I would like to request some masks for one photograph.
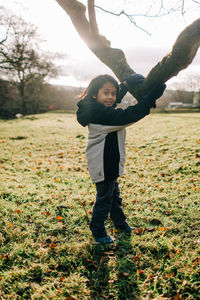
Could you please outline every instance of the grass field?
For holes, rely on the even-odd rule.
[[[117,299],[121,300],[132,299],[175,299],[200,299],[200,193],[199,189],[200,173],[200,114],[153,114],[149,116],[127,129],[127,149],[126,172],[119,180],[125,211],[130,225],[136,228],[131,236],[115,235],[115,244],[111,246],[92,245],[89,241],[89,230],[88,225],[95,196],[95,188],[88,175],[85,153],[87,141],[87,129],[78,125],[74,114],[52,113],[25,117],[17,120],[0,121],[0,267],[0,299],[72,299]],[[113,228],[109,219],[106,226],[113,237]]]

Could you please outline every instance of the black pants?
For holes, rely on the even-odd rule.
[[[103,181],[96,184],[96,189],[97,191],[95,204],[93,208],[92,217],[90,224],[90,228],[92,233],[95,237],[102,237],[106,235],[106,231],[104,223],[110,212],[110,216],[116,228],[122,228],[127,226],[126,220],[126,216],[124,214],[122,206],[122,200],[120,196],[120,192],[117,180],[110,180],[108,181]]]

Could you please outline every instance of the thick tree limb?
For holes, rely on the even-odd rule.
[[[192,62],[195,56],[200,45],[200,19],[198,19],[190,25],[184,29],[178,37],[173,47],[171,52],[162,59],[162,61],[157,64],[149,73],[145,81],[143,86],[144,92],[148,90],[151,86],[158,82],[163,83],[167,82],[171,78],[176,75],[182,70],[188,67]]]
[[[77,0],[56,0],[58,4],[62,7],[69,16],[75,28],[82,39],[96,56],[113,71],[117,78],[121,81],[134,72],[127,62],[123,50],[111,48],[109,43],[106,39],[98,33],[98,28],[96,23],[95,14],[93,10],[94,4],[94,0],[88,0],[90,7],[90,24],[85,15],[86,7]],[[178,37],[170,53],[163,58],[149,73],[142,86],[133,91],[133,95],[136,99],[140,99],[142,95],[146,93],[154,84],[167,82],[171,78],[187,67],[193,60],[200,45],[200,19],[198,19],[187,27]],[[91,29],[92,24],[94,26],[92,30]]]
[[[85,15],[86,9],[84,5],[79,2],[75,0],[56,0],[58,3],[65,11],[69,16],[73,24],[79,35],[95,55],[105,64],[111,69],[121,82],[126,77],[134,72],[128,64],[126,60],[125,56],[122,50],[118,49],[111,48],[110,43],[106,38],[98,34],[93,34],[90,29],[90,25]]]

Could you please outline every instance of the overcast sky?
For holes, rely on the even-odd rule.
[[[136,24],[143,29],[136,28],[125,16],[115,17],[102,11],[97,8],[97,18],[100,33],[106,36],[111,42],[112,47],[122,48],[127,58],[128,62],[135,71],[145,76],[158,61],[170,51],[178,35],[186,26],[190,24],[199,17],[200,5],[195,4],[192,0],[185,0],[185,9],[187,13],[183,17],[180,13],[174,12],[161,18],[153,18],[135,17]],[[38,27],[38,31],[46,41],[45,49],[63,53],[67,55],[62,64],[66,71],[67,75],[52,82],[56,83],[70,85],[83,86],[87,84],[93,77],[102,73],[108,73],[113,75],[111,71],[95,57],[95,55],[87,48],[74,29],[68,16],[58,4],[55,0],[1,0],[1,6],[8,8],[14,13],[21,16],[26,20],[34,24]],[[135,13],[139,14],[145,11],[152,15],[158,12],[160,1],[156,0],[152,1],[108,0],[96,0],[95,4],[107,9],[118,13],[123,9],[130,14]],[[168,81],[168,87],[175,82],[183,80],[187,74],[199,72],[200,68],[200,50],[192,64],[185,70],[179,73],[177,77]],[[173,0],[171,1],[164,1],[170,6],[172,2],[174,8],[182,1]],[[155,4],[151,7],[146,5],[146,2]],[[132,5],[138,2],[138,7]],[[88,1],[79,1],[85,4]]]

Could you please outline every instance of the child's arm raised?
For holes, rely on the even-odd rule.
[[[78,105],[77,118],[78,122],[83,126],[86,126],[91,123],[95,124],[113,126],[123,126],[125,127],[140,120],[150,113],[150,108],[155,107],[155,101],[160,97],[161,97],[166,87],[165,85],[161,86],[157,85],[150,90],[142,99],[142,100],[135,105],[131,106],[124,110],[120,108],[116,109],[112,107],[107,107],[93,99],[83,100],[79,101]]]
[[[161,85],[153,87],[145,96],[144,96],[140,102],[133,106],[129,106],[128,108],[124,110],[120,108],[116,109],[115,109],[111,107],[106,107],[103,105],[99,103],[92,108],[91,106],[90,115],[90,121],[89,123],[99,124],[103,125],[118,126],[124,125],[126,126],[130,124],[130,123],[134,123],[138,121],[143,118],[150,113],[150,108],[154,107],[155,103],[156,100],[161,97],[166,87],[165,85],[159,86]]]

